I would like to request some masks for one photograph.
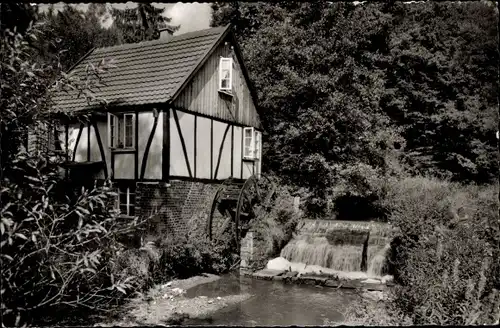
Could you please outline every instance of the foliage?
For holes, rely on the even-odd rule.
[[[46,12],[38,12],[37,6],[14,4],[2,4],[2,18],[4,14],[4,8],[7,13],[12,12],[12,17],[6,17],[3,27],[12,29],[16,25],[24,31],[31,20],[43,24],[42,30],[45,36],[33,42],[34,49],[31,54],[39,65],[61,65],[60,69],[66,72],[89,51],[94,48],[112,46],[132,42],[139,42],[156,38],[155,30],[166,25],[171,19],[162,15],[165,9],[159,9],[150,4],[138,4],[137,8],[119,9],[110,7],[106,4],[92,3],[85,12],[72,5],[66,5],[56,12],[52,4]],[[102,25],[111,18],[114,22],[109,28]],[[174,30],[179,28],[174,26]]]
[[[395,279],[402,286],[397,289],[394,302],[400,310],[409,315],[415,324],[448,324],[465,325],[494,323],[498,318],[498,307],[500,303],[500,262],[500,225],[498,220],[499,208],[497,187],[462,186],[458,184],[420,177],[422,178],[409,178],[393,184],[389,187],[385,204],[391,211],[390,221],[401,230],[401,235],[395,243],[391,261],[395,268]]]
[[[13,31],[15,27],[17,32],[22,34],[26,32],[26,31],[30,25],[30,22],[36,19],[38,14],[38,7],[34,6],[29,3],[21,2],[2,2],[0,12],[0,24],[2,33],[7,30],[7,29]]]
[[[109,263],[123,247],[117,240],[120,235],[134,230],[139,224],[138,220],[117,219],[115,212],[109,210],[109,203],[116,196],[107,185],[89,190],[75,190],[61,179],[57,166],[51,166],[40,153],[29,155],[22,151],[13,162],[12,172],[18,173],[3,179],[1,195],[2,202],[0,227],[1,231],[2,301],[2,316],[4,324],[18,324],[20,317],[23,323],[32,320],[39,323],[48,312],[52,314],[52,320],[63,313],[67,315],[68,311],[85,309],[102,310],[120,301],[127,292],[134,289],[133,276],[113,276]]]
[[[44,38],[39,38],[35,44],[36,48],[34,54],[39,64],[53,64],[59,62],[61,66],[61,70],[66,72],[91,49],[98,47],[103,47],[116,45],[120,43],[118,30],[114,27],[108,28],[103,27],[101,23],[105,17],[106,10],[103,4],[90,4],[88,10],[84,12],[73,6],[66,4],[63,9],[55,12],[52,5],[47,12],[40,14],[37,21],[43,24],[42,30],[44,34]]]
[[[102,61],[88,66],[88,75],[81,77],[75,76],[61,72],[59,64],[51,65],[40,65],[34,62],[31,55],[32,49],[31,43],[45,36],[37,23],[28,29],[24,34],[16,33],[10,30],[4,31],[0,48],[2,73],[0,77],[2,92],[0,103],[2,114],[0,118],[1,132],[1,165],[2,175],[7,174],[12,161],[23,145],[26,146],[28,132],[37,122],[49,124],[53,124],[49,117],[54,113],[51,109],[51,92],[58,90],[66,90],[71,89],[76,90],[87,99],[97,99],[95,89],[98,87],[101,73],[107,71],[114,65],[109,61]]]
[[[113,275],[109,265],[123,247],[118,241],[124,233],[132,232],[140,225],[137,220],[117,219],[116,214],[109,207],[109,201],[116,196],[107,185],[88,190],[68,184],[62,177],[61,158],[49,149],[27,153],[25,147],[26,136],[36,123],[51,126],[50,93],[53,89],[68,88],[79,90],[87,99],[91,98],[100,73],[110,67],[105,63],[96,64],[88,71],[90,75],[81,78],[65,74],[55,75],[51,67],[34,64],[30,55],[31,45],[41,34],[37,26],[29,26],[23,35],[7,29],[3,31],[1,44],[2,70],[1,80],[2,92],[0,117],[2,146],[0,231],[2,278],[2,322],[6,325],[17,325],[21,323],[40,323],[44,320],[56,320],[77,313],[104,310],[123,299],[128,290],[134,290],[137,286],[133,276]],[[45,318],[49,312],[51,317]]]
[[[403,314],[397,309],[393,308],[392,303],[378,302],[376,303],[362,299],[358,302],[352,303],[343,312],[344,321],[343,319],[342,325],[351,326],[409,326],[413,324],[409,317]]]
[[[383,186],[393,178],[399,178],[402,172],[432,174],[436,176],[450,176],[457,180],[487,182],[496,177],[498,167],[494,124],[498,119],[496,110],[498,62],[496,22],[499,16],[493,7],[482,2],[462,3],[365,3],[361,5],[321,1],[313,3],[282,2],[274,3],[213,3],[212,26],[233,23],[253,83],[258,91],[258,101],[267,135],[263,149],[265,158],[264,169],[273,172],[308,196],[306,209],[311,216],[328,215],[338,198],[364,201],[367,209],[383,197]],[[382,215],[380,209],[374,209],[374,215]]]
[[[143,41],[152,40],[158,37],[157,33],[159,28],[167,27],[167,23],[169,23],[172,19],[163,15],[165,8],[160,9],[149,3],[137,3],[137,7],[133,8],[118,9],[114,8],[111,9],[111,14],[113,18],[113,24],[120,32],[121,43],[134,43]],[[172,28],[176,30],[181,26],[177,26]]]
[[[498,170],[497,142],[495,138],[498,119],[498,12],[486,3],[477,1],[465,3],[417,3],[407,6],[401,3],[395,5],[392,10],[395,21],[388,42],[390,56],[385,86],[386,91],[381,101],[385,110],[404,131],[403,135],[407,141],[407,151],[420,171],[426,172],[426,166],[437,172],[451,175],[455,180],[485,182],[496,178]]]
[[[161,283],[173,278],[183,279],[202,273],[212,273],[217,274],[228,271],[234,263],[235,259],[231,249],[228,243],[221,241],[219,242],[209,241],[206,236],[185,236],[170,236],[166,238],[159,238],[155,243],[160,253],[159,262],[152,270],[153,278],[156,283]]]
[[[263,239],[263,244],[257,248],[262,248],[262,260],[266,262],[269,259],[278,256],[281,250],[292,238],[296,227],[302,215],[301,211],[295,211],[293,201],[294,199],[286,186],[279,185],[272,203],[273,204],[269,211],[263,211],[255,220],[255,224],[254,228],[258,236]]]

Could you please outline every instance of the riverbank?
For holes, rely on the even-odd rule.
[[[118,319],[110,320],[94,325],[99,327],[126,326],[149,326],[179,324],[188,319],[202,319],[207,318],[213,313],[227,306],[238,303],[250,298],[250,294],[231,295],[220,297],[208,297],[202,296],[191,298],[186,297],[186,291],[191,288],[219,280],[220,276],[209,274],[203,274],[203,275],[181,280],[174,280],[165,284],[153,287],[148,292],[133,299],[125,306]]]

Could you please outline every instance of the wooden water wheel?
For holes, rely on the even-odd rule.
[[[210,240],[219,239],[231,224],[233,230],[233,234],[238,250],[239,250],[240,239],[243,238],[250,228],[255,218],[259,218],[262,214],[270,208],[275,190],[275,185],[271,180],[266,177],[257,178],[254,174],[243,183],[238,183],[231,179],[225,180],[219,187],[214,195],[211,206],[211,210],[207,224],[207,234]],[[215,216],[219,213],[225,218],[222,226],[218,229],[214,228]]]

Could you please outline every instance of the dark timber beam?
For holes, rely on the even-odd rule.
[[[135,125],[134,130],[134,134],[135,142],[134,140],[135,145],[134,164],[134,175],[136,180],[138,180],[139,176],[139,166],[138,161],[139,163],[138,154],[138,142],[139,138],[138,136],[139,134],[138,127],[139,113],[137,109],[135,111],[135,119],[134,121]]]
[[[145,172],[147,164],[147,161],[150,149],[156,130],[159,118],[159,116],[157,112],[155,112],[155,114],[153,126],[146,145],[143,157],[142,166],[141,164],[140,179],[143,180],[144,178]]]
[[[163,110],[163,131],[164,131],[163,135],[162,158],[162,181],[169,181],[170,169],[170,109],[167,105]]]
[[[197,116],[194,116],[194,178],[196,178],[197,174]]]
[[[223,150],[224,145],[226,137],[231,126],[228,124],[225,130],[222,141],[220,146],[218,158],[216,167],[213,179],[217,179],[217,176],[219,168]]]
[[[75,160],[76,153],[77,149],[81,136],[84,127],[84,123],[81,123],[80,126],[80,128],[77,136],[73,153],[72,158],[73,163]]]
[[[175,109],[172,110],[174,116],[174,120],[177,128],[181,143],[185,159],[186,164],[188,169],[189,176],[192,177],[192,174],[188,156],[186,147],[185,143],[179,122],[177,113]]]
[[[104,170],[105,179],[109,178],[108,177],[107,165],[105,157],[105,153],[104,149],[97,124],[94,120],[92,124],[93,125],[95,132],[97,141],[101,156],[102,161],[105,163]]]

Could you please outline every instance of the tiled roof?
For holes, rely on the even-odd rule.
[[[108,103],[118,106],[137,105],[153,103],[160,103],[168,101],[182,85],[184,81],[190,77],[191,73],[224,33],[228,26],[197,31],[176,36],[169,40],[159,40],[95,49],[75,66],[72,72],[80,77],[85,77],[85,70],[88,63],[95,65],[103,59],[113,59],[116,66],[101,75],[103,84],[97,92],[97,96],[105,99]],[[84,96],[77,97],[77,93],[72,91],[68,93],[58,92],[53,98],[56,111],[70,111],[97,108],[98,104],[96,100],[88,104]]]

